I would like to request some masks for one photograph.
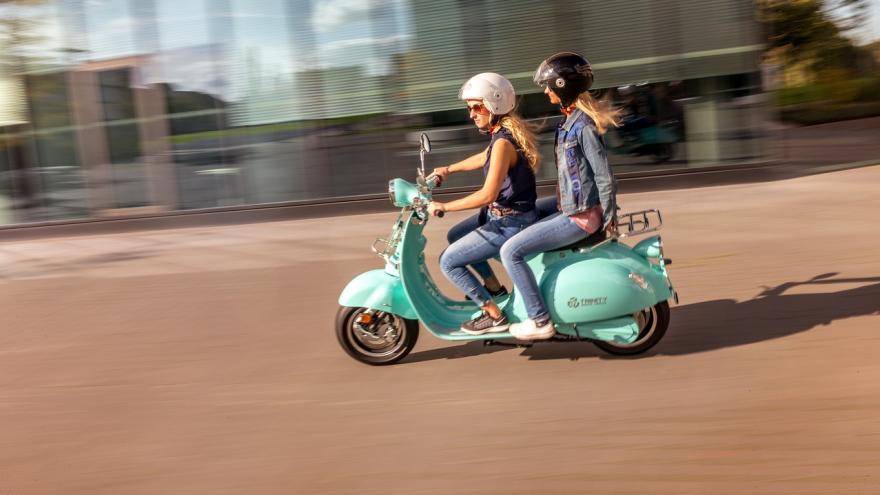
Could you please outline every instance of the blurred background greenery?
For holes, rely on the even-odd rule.
[[[796,0],[792,1],[762,0],[759,4],[759,19],[764,23],[768,41],[765,61],[776,67],[775,101],[779,108],[779,115],[783,121],[806,125],[880,115],[880,41],[870,21],[870,10],[877,7],[871,0]]]

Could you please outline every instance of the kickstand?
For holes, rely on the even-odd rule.
[[[520,342],[515,343],[503,342],[489,339],[483,341],[483,347],[490,346],[497,346],[519,348],[528,348],[532,347],[532,343],[518,343]]]

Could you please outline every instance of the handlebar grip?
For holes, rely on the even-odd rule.
[[[437,214],[438,217],[441,218],[445,215],[445,212],[443,211],[438,211]]]

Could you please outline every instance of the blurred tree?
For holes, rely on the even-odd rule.
[[[758,0],[759,16],[767,28],[769,48],[774,57],[778,58],[786,67],[808,72],[805,78],[816,80],[834,79],[854,76],[856,71],[863,66],[864,51],[855,46],[845,33],[862,25],[866,19],[868,0]]]
[[[865,46],[865,48],[873,55],[874,63],[880,64],[880,41],[875,41]]]

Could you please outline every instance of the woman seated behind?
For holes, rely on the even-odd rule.
[[[555,334],[555,328],[535,277],[525,260],[529,255],[566,246],[600,230],[612,228],[616,219],[616,185],[607,157],[603,134],[610,126],[619,126],[619,111],[596,100],[588,92],[594,80],[590,63],[583,56],[570,52],[563,52],[551,56],[540,65],[533,80],[543,88],[551,103],[559,105],[564,118],[556,132],[556,162],[558,174],[557,196],[559,201],[559,213],[549,216],[507,242],[501,252],[502,262],[510,275],[519,296],[523,299],[528,317],[525,321],[510,326],[510,334],[524,340],[548,339]]]

